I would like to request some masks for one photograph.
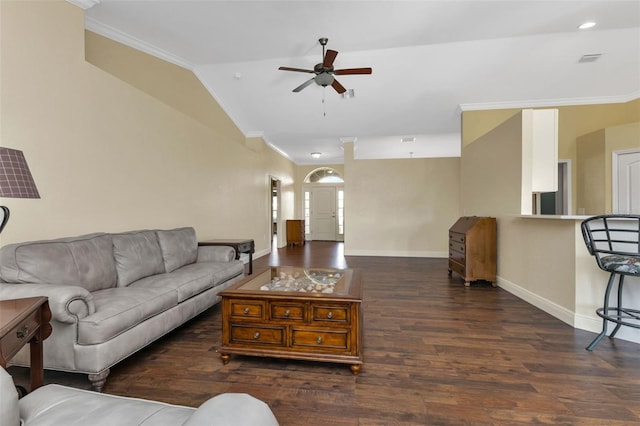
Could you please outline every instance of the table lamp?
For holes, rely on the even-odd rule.
[[[40,196],[22,151],[4,147],[0,147],[0,198],[40,198]],[[0,219],[0,234],[9,220],[10,210],[4,206],[0,206],[2,211]]]

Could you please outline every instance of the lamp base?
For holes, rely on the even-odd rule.
[[[6,225],[9,219],[10,213],[9,208],[5,206],[0,206],[0,209],[2,209],[2,215],[0,218],[0,234]]]

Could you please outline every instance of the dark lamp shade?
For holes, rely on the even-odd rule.
[[[0,197],[15,198],[40,198],[40,196],[22,151],[3,147],[0,147]]]

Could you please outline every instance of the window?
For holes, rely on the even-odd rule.
[[[344,232],[344,190],[340,189],[339,188],[337,196],[338,200],[337,212],[338,222],[338,234],[343,236]]]
[[[308,235],[310,234],[310,191],[306,190],[304,192],[304,210],[305,230],[305,234]]]
[[[342,183],[345,181],[343,179],[337,171],[331,168],[325,167],[314,170],[307,176],[304,181],[306,183]]]

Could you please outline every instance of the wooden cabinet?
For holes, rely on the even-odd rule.
[[[489,217],[477,217],[460,217],[449,230],[449,264],[448,271],[450,276],[453,271],[464,277],[466,287],[473,281],[482,280],[491,282],[496,287],[496,261],[497,257],[496,242],[496,219]]]
[[[298,244],[303,246],[305,242],[305,220],[286,220],[286,229],[287,245],[294,245]]]

